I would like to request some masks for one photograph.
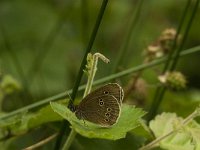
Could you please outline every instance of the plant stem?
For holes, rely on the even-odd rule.
[[[77,91],[81,81],[83,73],[83,70],[85,66],[87,61],[86,59],[88,54],[91,50],[94,42],[96,38],[97,33],[100,26],[101,20],[102,22],[103,15],[105,11],[106,5],[107,7],[108,0],[103,0],[98,16],[95,24],[91,35],[90,38],[89,42],[85,51],[84,57],[83,58],[81,64],[76,81],[74,85],[71,97],[71,101],[68,106],[69,107],[74,100],[76,96]],[[56,144],[54,149],[57,150],[59,149],[62,141],[63,133],[65,133],[67,127],[67,123],[65,119],[63,122],[63,125],[61,129],[60,128],[60,133],[57,139]]]
[[[109,59],[108,59],[103,55],[99,53],[96,53],[94,54],[92,59],[93,59],[91,68],[91,72],[90,72],[88,77],[88,81],[86,85],[85,94],[84,92],[84,97],[89,94],[93,83],[94,79],[97,69],[98,58],[99,58],[106,63],[109,63]]]
[[[199,0],[197,0],[194,8],[190,17],[190,19],[186,27],[185,32],[183,36],[183,40],[182,40],[180,45],[178,49],[174,52],[176,54],[172,56],[174,57],[172,64],[170,68],[167,66],[169,66],[169,62],[171,58],[170,58],[172,54],[168,56],[168,60],[164,68],[163,72],[166,72],[168,70],[172,71],[174,70],[177,63],[180,57],[180,54],[183,49],[184,44],[186,41],[186,39],[188,36],[189,31],[191,28],[192,23],[194,19],[195,14],[196,14],[199,2]],[[154,117],[157,112],[160,105],[163,99],[166,89],[165,87],[158,87],[158,89],[156,91],[155,96],[152,103],[147,119],[149,121]],[[188,0],[188,1],[185,7],[181,21],[181,24],[179,26],[179,31],[183,25],[183,23],[186,19],[186,14],[189,13],[189,9],[188,8],[191,2],[190,1],[192,0]],[[175,48],[177,41],[174,41],[173,49],[174,48]],[[176,39],[174,40],[177,40],[177,36],[179,35],[176,35]]]
[[[173,71],[174,70],[179,59],[180,52],[182,51],[185,44],[190,30],[193,22],[194,20],[195,15],[197,12],[199,4],[199,0],[196,0],[196,2],[191,15],[189,19],[188,23],[186,27],[185,32],[183,36],[183,39],[178,49],[175,54],[175,59],[174,59],[170,69],[170,71]]]
[[[47,143],[53,139],[59,134],[57,133],[54,134],[39,142],[35,144],[25,148],[22,150],[32,150],[42,146],[43,145]]]
[[[166,73],[165,72],[168,68],[170,64],[171,60],[171,58],[175,52],[176,50],[178,37],[179,37],[181,29],[183,28],[184,21],[186,17],[186,15],[188,12],[189,7],[191,2],[191,0],[188,0],[184,9],[184,11],[181,17],[179,25],[177,29],[177,30],[172,46],[172,48],[168,56],[168,60],[167,60],[163,69],[162,73]]]
[[[91,59],[92,59],[91,68],[89,68],[88,72],[89,76],[88,74],[88,79],[85,90],[83,98],[90,93],[92,86],[95,75],[97,70],[98,58],[100,58],[106,63],[110,62],[108,61],[110,60],[106,58],[106,57],[99,53],[95,53]],[[69,136],[68,137],[62,149],[63,150],[68,150],[76,135],[77,134],[75,130],[72,127],[72,129]],[[90,62],[90,61],[91,60],[87,61]]]
[[[147,64],[143,64],[136,67],[132,67],[128,69],[111,75],[100,79],[95,81],[94,81],[93,85],[97,85],[114,79],[119,78],[124,76],[129,75],[132,73],[134,73],[144,69],[149,69],[156,66],[161,64],[165,62],[166,62],[167,59],[165,58],[161,58],[161,59],[153,61]],[[64,98],[65,97],[70,93],[72,92],[72,90],[68,90],[68,91],[63,92],[45,99],[39,101],[24,107],[13,111],[6,114],[0,116],[0,120],[3,120],[18,114],[35,108],[38,107],[40,107],[44,105],[50,103],[48,102],[53,101]],[[200,46],[197,46],[192,48],[181,52],[180,57],[187,56],[187,55],[196,53],[200,51]],[[83,85],[79,87],[79,90],[81,90],[85,89],[86,85]],[[174,57],[170,58],[173,59]]]
[[[77,133],[76,132],[74,129],[72,129],[68,137],[68,138],[63,147],[62,150],[66,150],[69,149],[69,148],[71,145]]]

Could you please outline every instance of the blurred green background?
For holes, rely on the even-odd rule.
[[[1,71],[12,75],[20,81],[21,79],[16,69],[16,64],[7,48],[15,54],[28,81],[32,80],[30,86],[32,92],[37,95],[44,97],[63,91],[72,87],[87,43],[102,1],[88,1],[86,10],[81,9],[81,1],[63,0],[42,1],[38,0],[30,1],[22,0],[2,1],[0,3],[0,15],[1,29],[5,34],[0,36],[0,59]],[[171,27],[177,28],[185,1],[182,0],[176,1],[169,0],[159,1],[154,0],[145,2],[138,20],[134,29],[130,44],[122,65],[124,69],[142,63],[143,57],[142,55],[144,48],[157,38],[164,29]],[[114,62],[120,47],[123,41],[130,22],[130,19],[135,11],[135,5],[140,1],[128,0],[123,1],[110,1],[107,8],[95,42],[92,49],[102,53],[112,61],[109,65],[103,65],[104,67],[100,64],[96,79],[102,77],[109,75],[109,71]],[[200,74],[196,69],[198,65],[198,56],[195,54],[184,59],[179,66],[186,72],[188,77],[193,82],[193,86],[200,86],[199,78]],[[200,37],[199,30],[200,23],[197,15],[187,41],[186,48],[198,45]],[[86,13],[86,20],[82,20],[83,13]],[[31,67],[36,65],[35,70]]]

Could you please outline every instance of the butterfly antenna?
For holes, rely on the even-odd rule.
[[[72,112],[76,112],[74,111],[76,110],[71,97],[69,93],[67,93],[69,97],[68,109],[69,108]]]

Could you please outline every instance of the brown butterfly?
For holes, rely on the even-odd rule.
[[[120,115],[122,102],[124,95],[123,90],[119,84],[115,83],[109,83],[93,91],[89,94],[81,101],[79,105],[75,106],[74,105],[72,110],[75,114],[78,119],[82,119],[85,120],[98,124],[102,126],[107,127],[114,125],[117,121]]]

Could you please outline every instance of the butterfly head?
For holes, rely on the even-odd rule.
[[[73,103],[69,103],[68,106],[69,109],[73,112],[75,112],[77,107],[77,105],[76,107]]]
[[[83,115],[82,111],[81,111],[78,109],[76,109],[75,113],[76,117],[80,120],[83,119]]]

